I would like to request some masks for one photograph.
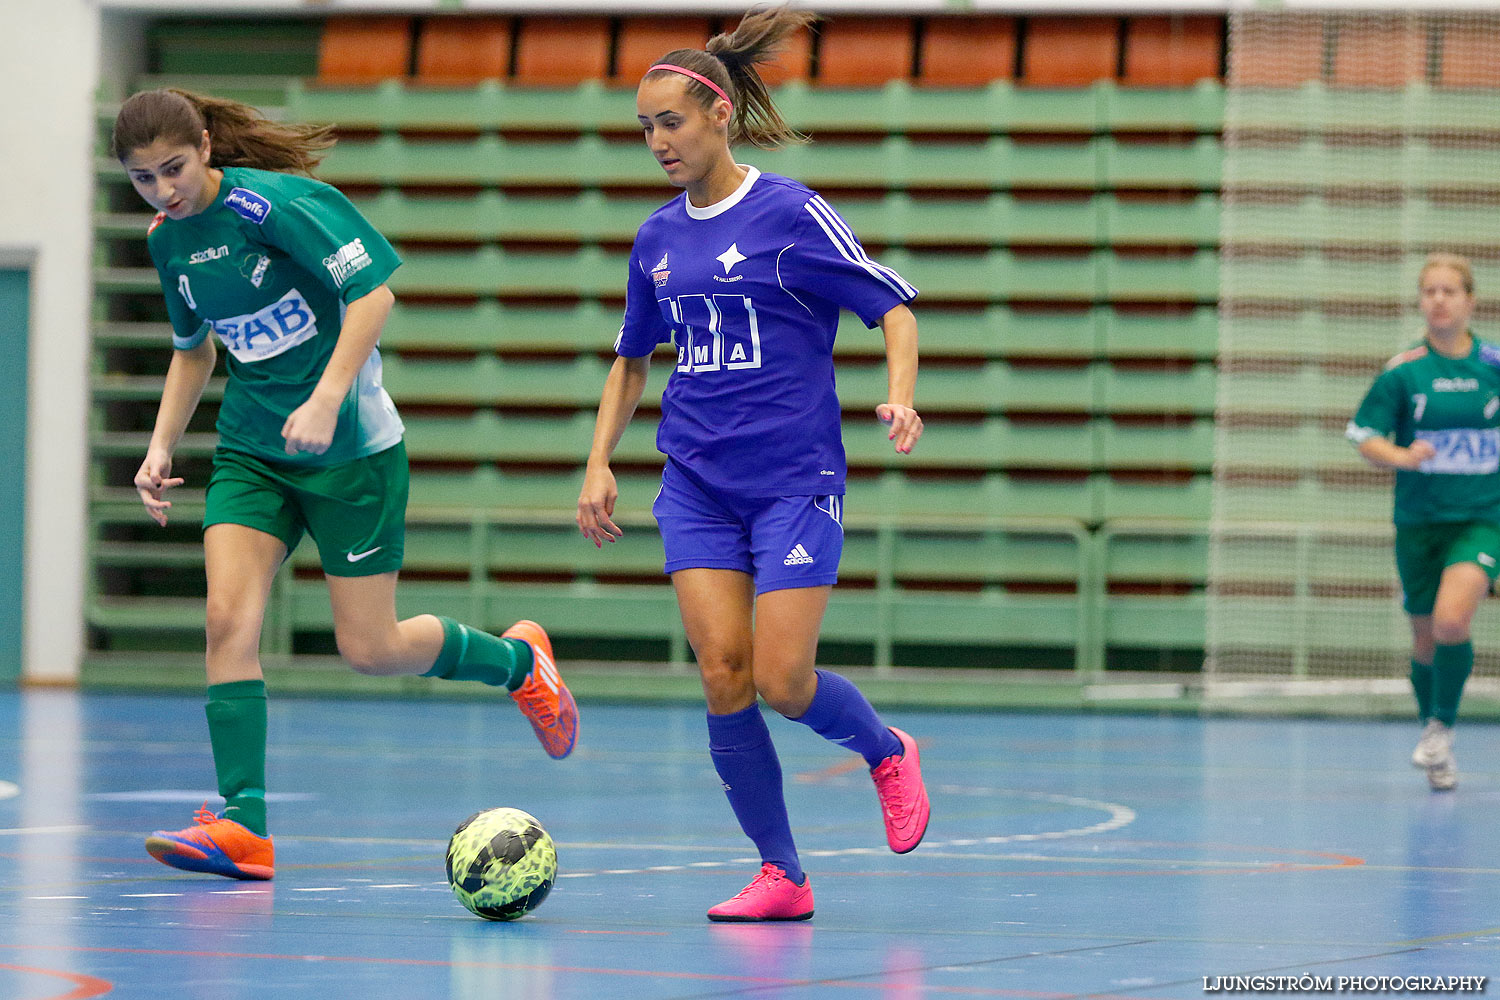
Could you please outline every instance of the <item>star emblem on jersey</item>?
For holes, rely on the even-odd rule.
[[[736,244],[731,245],[729,248],[716,258],[723,265],[725,274],[728,275],[737,264],[747,259],[747,257],[739,252]]]

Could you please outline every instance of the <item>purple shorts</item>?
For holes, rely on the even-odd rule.
[[[836,584],[843,543],[842,495],[769,497],[745,497],[716,489],[670,460],[663,471],[661,489],[653,505],[665,551],[665,573],[692,568],[729,569],[751,574],[758,594],[776,590]]]

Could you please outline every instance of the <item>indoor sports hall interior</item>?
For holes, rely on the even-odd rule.
[[[0,591],[0,999],[314,998],[1188,998],[1224,992],[1464,993],[1500,967],[1500,608],[1483,601],[1456,739],[1458,787],[1435,792],[1410,758],[1421,729],[1408,675],[1412,647],[1392,553],[1392,475],[1363,462],[1344,429],[1385,361],[1422,337],[1417,278],[1430,252],[1461,253],[1474,268],[1474,335],[1488,339],[1500,309],[1500,7],[1325,3],[827,0],[766,77],[778,107],[810,143],[738,152],[741,162],[806,182],[839,210],[871,254],[919,288],[921,443],[897,455],[872,412],[887,396],[881,334],[845,313],[834,350],[849,470],[842,557],[817,662],[854,679],[886,720],[917,738],[933,812],[925,841],[909,855],[890,853],[863,762],[767,710],[804,866],[818,883],[810,921],[712,924],[703,915],[758,863],[725,803],[705,742],[703,695],[650,510],[664,467],[654,435],[673,352],[666,344],[615,458],[622,540],[600,551],[582,539],[574,516],[639,224],[676,192],[642,143],[634,87],[662,54],[734,28],[748,4],[723,0],[10,0],[0,8],[0,149],[0,388],[0,549],[11,568]],[[177,452],[173,519],[155,525],[131,483],[150,439],[173,341],[145,234],[153,216],[108,148],[114,117],[132,92],[177,86],[250,103],[277,121],[332,125],[338,140],[315,176],[339,188],[402,256],[380,351],[412,466],[399,610],[438,611],[497,633],[525,617],[544,623],[579,708],[579,743],[567,760],[548,760],[501,689],[356,674],[340,662],[318,550],[304,541],[275,577],[261,649],[269,698],[268,804],[281,861],[273,881],[235,881],[163,868],[142,847],[145,836],[219,802],[205,716],[203,514],[222,364]],[[514,922],[481,921],[453,899],[443,852],[464,817],[502,805],[532,813],[556,842],[559,872],[545,903]]]

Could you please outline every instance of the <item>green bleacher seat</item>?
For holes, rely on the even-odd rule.
[[[1212,303],[1218,298],[1218,254],[1210,250],[1198,250],[1187,256],[1169,256],[1118,254],[1106,254],[1101,257],[1102,273],[1100,297],[1119,302],[1185,302]]]
[[[1101,522],[1122,519],[1167,518],[1199,523],[1206,522],[1210,516],[1213,502],[1212,476],[1207,471],[1195,473],[1184,482],[1176,477],[1154,481],[1147,476],[1127,477],[1098,474],[1096,487],[1097,503],[1092,521]]]
[[[1129,199],[1117,196],[1102,199],[1101,242],[1106,245],[1183,245],[1207,247],[1217,247],[1220,234],[1220,218],[1218,200],[1214,194],[1200,193],[1187,200]]]
[[[435,305],[398,301],[383,332],[382,345],[388,348],[430,351],[456,351],[579,352],[610,351],[621,324],[621,310],[609,309],[592,300],[566,306],[501,304],[490,299],[463,306]]]
[[[1183,595],[1165,595],[1161,597],[1136,595],[1109,595],[1105,601],[1101,629],[1097,640],[1107,648],[1177,649],[1202,649],[1206,640],[1206,596],[1200,592]]]
[[[1101,129],[1110,132],[1193,132],[1215,136],[1223,127],[1226,92],[1223,83],[1217,80],[1203,79],[1187,87],[1175,88],[1120,86],[1110,81],[1101,81],[1095,85],[1101,104]]]
[[[851,465],[870,467],[907,467],[929,469],[1088,469],[1096,462],[1094,428],[1088,423],[1021,423],[1002,417],[990,417],[978,422],[927,421],[922,442],[908,455],[896,455],[879,424],[864,430],[845,428],[845,448]]]
[[[991,361],[979,367],[926,366],[919,377],[919,407],[922,412],[1020,412],[1031,411],[1088,413],[1093,398],[1095,373],[1090,367],[1017,367],[1002,361]],[[872,407],[888,399],[885,366],[844,364],[835,373],[843,406]]]
[[[1217,190],[1222,181],[1222,152],[1218,140],[1210,135],[1176,141],[1113,140],[1100,142],[1100,186],[1115,188]]]
[[[921,297],[912,305],[919,324],[920,350],[923,357],[1018,357],[1090,359],[1095,351],[1099,313],[1085,308],[1019,309],[1004,304],[961,309],[925,308]],[[884,355],[884,344],[878,331],[867,331],[862,322],[846,313],[842,316],[835,351],[842,355]]]
[[[977,513],[999,517],[1043,518],[1067,518],[1082,522],[1096,520],[1097,492],[1104,477],[1083,475],[1067,478],[1030,478],[1006,472],[989,472],[976,476],[913,476],[894,469],[885,471],[873,482],[857,478],[849,483],[845,510],[854,515],[891,516],[909,523],[951,523],[949,519],[973,518]],[[922,451],[925,441],[912,454]]]
[[[159,75],[206,74],[309,76],[317,72],[317,53],[321,24],[313,19],[262,18],[250,23],[228,17],[211,21],[179,19],[155,21],[148,26],[145,39],[150,70]]]
[[[1216,369],[1210,362],[1199,362],[1183,369],[1166,371],[1103,365],[1099,366],[1096,400],[1101,413],[1135,413],[1170,412],[1212,415],[1215,408],[1217,381]]]
[[[432,296],[473,295],[619,297],[623,296],[629,257],[627,251],[608,251],[592,246],[563,250],[507,250],[488,244],[472,249],[423,249],[399,248],[404,262],[388,282],[398,298],[404,295]]]
[[[1126,424],[1111,420],[1104,420],[1099,423],[1101,467],[1114,470],[1153,469],[1209,470],[1213,466],[1214,424],[1211,418],[1195,418],[1190,420],[1164,420],[1159,424],[1137,423]]]

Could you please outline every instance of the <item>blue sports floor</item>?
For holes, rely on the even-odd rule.
[[[272,700],[270,777],[279,876],[271,883],[240,883],[171,871],[146,856],[141,839],[155,827],[185,827],[214,784],[200,699],[38,692],[0,694],[0,991],[3,1000],[351,998],[650,998],[921,998],[1202,997],[1219,976],[1486,976],[1500,969],[1500,728],[1460,724],[1458,791],[1435,795],[1409,763],[1416,723],[888,712],[920,741],[933,809],[927,842],[905,858],[886,851],[872,785],[857,759],[795,724],[771,718],[786,773],[789,804],[816,894],[816,917],[800,924],[713,925],[703,910],[740,889],[757,865],[734,823],[706,753],[702,709],[583,704],[580,746],[569,760],[549,761],[510,702]],[[474,810],[513,805],[535,814],[557,840],[562,874],[550,898],[530,917],[509,925],[480,921],[458,906],[444,882],[443,849],[454,826]]]

